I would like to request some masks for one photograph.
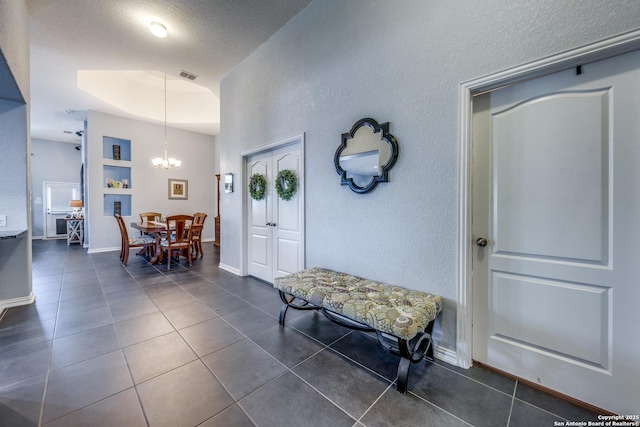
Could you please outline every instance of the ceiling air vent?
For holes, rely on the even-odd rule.
[[[194,74],[186,71],[185,70],[181,70],[180,74],[180,77],[193,81],[194,80],[198,77]]]

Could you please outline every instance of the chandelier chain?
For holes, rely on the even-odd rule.
[[[152,162],[155,167],[160,168],[166,169],[173,168],[179,168],[181,164],[181,161],[174,158],[169,158],[168,155],[167,127],[167,76],[165,72],[164,77],[164,158],[156,158],[152,159]]]

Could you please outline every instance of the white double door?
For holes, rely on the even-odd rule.
[[[583,66],[581,75],[573,69],[499,90],[474,100],[473,227],[474,250],[473,269],[473,359],[604,409],[621,414],[637,414],[640,402],[640,268],[640,52],[633,52]]]
[[[300,143],[296,143],[270,151],[257,154],[247,158],[247,182],[254,173],[265,175],[267,184],[265,198],[261,200],[253,200],[247,193],[248,207],[248,274],[271,283],[274,278],[298,271],[304,268],[304,176]],[[286,169],[294,171],[298,181],[298,187],[294,196],[289,201],[279,198],[276,192],[275,182],[278,172]]]

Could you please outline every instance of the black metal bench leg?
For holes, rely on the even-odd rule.
[[[374,329],[370,326],[324,308],[320,306],[315,306],[304,299],[279,290],[279,296],[283,303],[279,315],[279,325],[284,327],[287,310],[291,307],[297,310],[321,310],[328,319],[342,326],[356,330],[365,331],[375,331],[379,341],[384,349],[400,358],[398,365],[396,383],[398,391],[406,395],[408,391],[408,380],[411,364],[418,363],[426,357],[432,361],[434,357],[434,351],[432,337],[435,319],[431,321],[423,331],[410,340],[404,339],[389,333]]]
[[[397,377],[397,390],[403,394],[407,394],[407,389],[409,372],[412,361],[414,355],[409,346],[409,341],[404,339],[398,338],[397,342],[398,346],[398,355],[400,359],[398,366]]]
[[[425,355],[428,360],[433,361],[434,359],[434,348],[432,336],[435,323],[435,319],[429,323],[425,331],[425,332],[428,336],[429,341],[428,342],[428,346],[426,350],[426,354]]]
[[[407,394],[407,389],[409,372],[411,365],[411,361],[405,357],[401,357],[399,362],[397,374],[397,390],[403,394]]]
[[[284,327],[285,325],[285,318],[288,308],[291,307],[297,310],[317,310],[320,308],[314,306],[303,300],[299,303],[294,303],[295,297],[292,295],[287,294],[282,291],[279,291],[279,295],[283,305],[281,308],[279,316],[279,324]]]
[[[285,318],[289,305],[287,304],[283,304],[280,311],[279,318],[279,322],[280,326],[285,326]]]

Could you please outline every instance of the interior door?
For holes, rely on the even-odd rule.
[[[268,184],[273,182],[272,169],[272,152],[257,154],[248,160],[248,176],[246,182],[249,182],[249,178],[254,174],[261,174],[266,178],[267,184],[266,192],[264,198],[260,200],[255,200],[248,196],[249,210],[249,230],[248,253],[249,257],[248,268],[249,275],[271,282],[273,277],[273,234],[271,225],[272,221],[272,209],[274,189]]]
[[[299,143],[254,155],[247,159],[247,183],[251,175],[258,172],[266,177],[267,186],[265,199],[256,201],[247,195],[249,225],[248,258],[248,274],[272,283],[273,278],[295,272],[304,268],[304,185],[303,181],[304,177],[300,144]],[[288,201],[282,199],[276,194],[275,180],[279,172],[286,169],[293,170],[298,179],[298,188],[294,196]]]
[[[582,66],[581,74],[574,69],[513,86],[474,99],[473,236],[476,246],[473,263],[473,359],[612,412],[637,414],[640,383],[640,348],[637,327],[640,323],[640,281],[637,266],[640,255],[640,190],[640,53],[632,53]]]
[[[69,200],[80,200],[79,183],[57,182],[44,181],[43,186],[44,203],[45,209],[43,222],[45,229],[45,238],[57,238],[66,237],[66,224],[63,219],[74,210],[69,207]]]

